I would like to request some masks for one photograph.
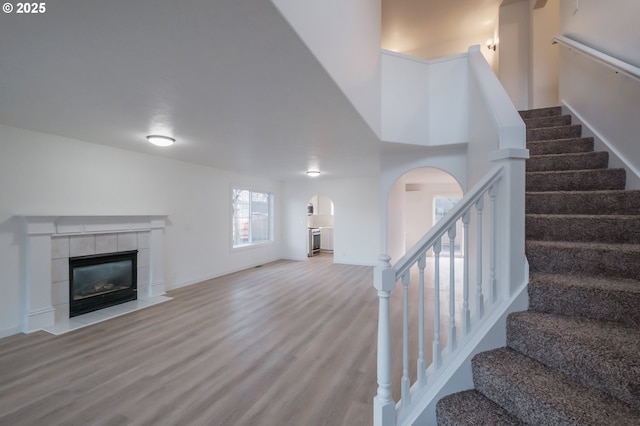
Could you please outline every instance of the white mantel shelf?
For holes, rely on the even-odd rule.
[[[95,323],[139,309],[169,300],[165,295],[165,284],[163,276],[163,236],[167,215],[78,216],[32,215],[23,215],[25,245],[24,246],[25,265],[23,283],[26,301],[24,305],[22,331],[26,333],[43,330],[58,334]],[[69,319],[68,313],[60,303],[54,306],[53,287],[53,239],[60,240],[74,239],[73,241],[85,240],[107,234],[116,234],[112,240],[119,246],[121,240],[131,244],[132,238],[124,238],[128,235],[133,236],[133,241],[142,240],[145,259],[138,271],[138,300],[115,306]],[[81,254],[95,254],[95,243],[93,251]],[[71,253],[67,257],[75,255]]]

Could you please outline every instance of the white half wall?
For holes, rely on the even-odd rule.
[[[164,243],[164,275],[167,290],[268,262],[281,258],[281,219],[275,222],[275,243],[250,249],[231,251],[231,185],[238,185],[256,190],[273,192],[275,199],[275,217],[279,218],[282,204],[282,183],[162,158],[0,125],[0,269],[3,273],[0,285],[0,337],[19,332],[21,305],[26,302],[20,286],[24,264],[24,228],[20,215],[77,216],[167,215]]]
[[[459,55],[432,61],[423,60],[384,50],[382,57],[382,141],[419,145],[434,146],[463,143],[468,140],[468,120],[467,59],[466,55]]]
[[[379,178],[377,176],[366,178],[340,179],[324,179],[287,181],[283,184],[285,203],[283,207],[284,239],[283,257],[294,260],[307,260],[306,240],[307,234],[307,218],[306,207],[310,198],[317,194],[322,194],[330,198],[334,204],[333,226],[334,230],[334,263],[365,265],[376,265],[379,252],[379,223],[380,217],[378,207],[379,200],[378,187]]]
[[[381,0],[325,0],[321,1],[299,0],[271,0],[274,4],[322,65],[375,133],[380,136],[380,88]]]

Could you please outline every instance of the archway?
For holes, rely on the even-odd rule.
[[[387,252],[393,259],[397,260],[419,240],[463,195],[462,187],[453,176],[443,170],[431,167],[424,167],[411,170],[400,177],[391,189],[387,203],[388,218],[387,229]],[[456,240],[456,251],[460,243]]]

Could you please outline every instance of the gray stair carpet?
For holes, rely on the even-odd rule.
[[[507,347],[477,354],[472,361],[474,389],[446,396],[436,403],[438,425],[640,425],[640,190],[625,190],[626,170],[609,168],[607,152],[593,152],[593,138],[582,138],[580,125],[571,125],[571,117],[563,115],[560,106],[519,112],[527,127],[527,144],[531,155],[526,168],[526,252],[530,270],[528,311],[510,314],[507,320]]]

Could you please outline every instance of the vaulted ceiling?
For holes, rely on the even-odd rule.
[[[302,178],[308,167],[320,166],[328,177],[342,177],[378,174],[381,143],[269,0],[199,0],[138,0],[131,2],[88,2],[84,0],[61,0],[47,3],[46,13],[36,15],[0,14],[0,124],[7,125],[234,171],[278,179]],[[497,0],[383,0],[383,32],[409,41],[407,47],[419,46],[414,41],[425,36],[431,42],[451,36],[451,31],[469,31],[497,12]],[[170,134],[178,140],[172,147],[163,149],[149,145],[144,137],[151,133]],[[444,17],[458,16],[446,26]],[[480,5],[493,11],[480,13]]]

